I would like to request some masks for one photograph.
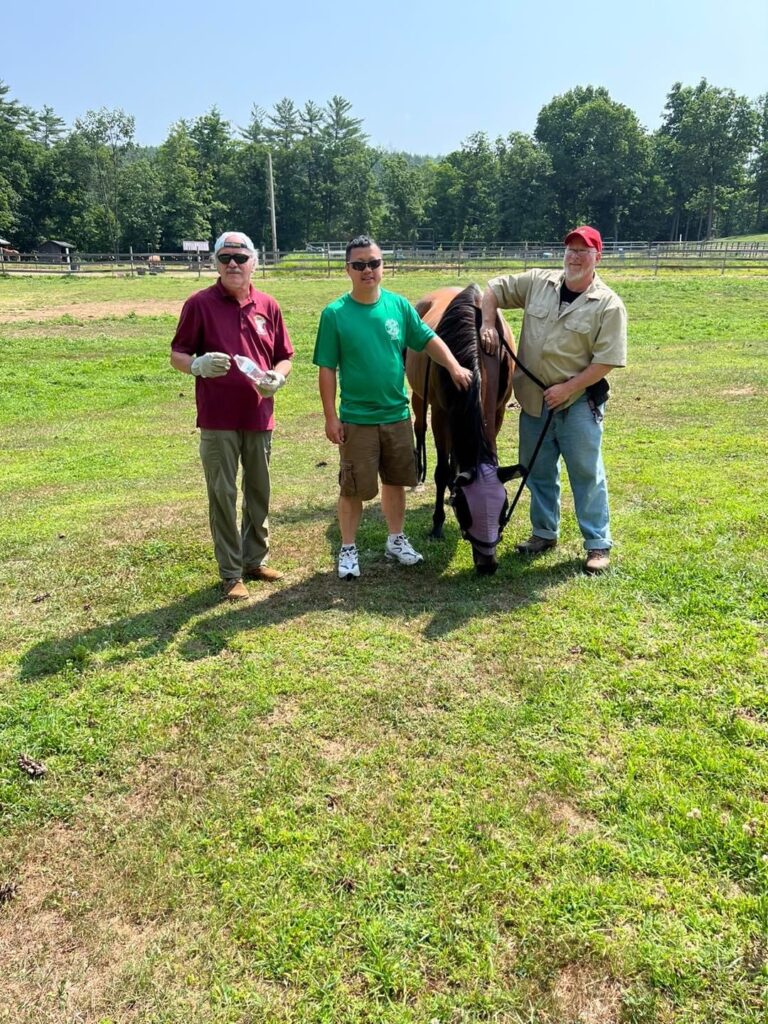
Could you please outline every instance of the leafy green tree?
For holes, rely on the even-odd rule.
[[[160,243],[163,251],[177,250],[185,239],[203,240],[212,238],[211,226],[201,189],[198,154],[187,123],[183,119],[172,126],[168,137],[159,148],[157,160],[161,185],[162,203],[160,222]]]
[[[378,158],[377,152],[368,146],[361,119],[351,116],[351,102],[336,94],[325,104],[325,120],[320,133],[321,149],[319,153],[318,193],[320,201],[318,233],[325,238],[342,239],[364,230],[375,231],[380,216],[380,203],[373,168]]]
[[[459,239],[459,197],[462,187],[462,178],[460,172],[449,157],[435,163],[431,177],[431,183],[425,204],[425,222],[432,226],[435,241],[451,241]]]
[[[393,240],[411,240],[416,238],[418,227],[423,224],[428,176],[418,167],[410,166],[404,154],[390,153],[382,156],[379,165],[379,183],[383,204],[383,212],[380,229],[384,237]]]
[[[36,112],[35,117],[34,129],[31,136],[47,150],[66,133],[66,128],[64,120],[56,115],[52,107],[45,105],[40,111]]]
[[[28,111],[15,99],[9,99],[10,87],[0,80],[0,234],[27,248],[28,238],[21,240],[14,237],[22,230],[21,209],[25,195],[29,192],[30,172],[35,162],[35,147],[28,137],[25,129]]]
[[[273,107],[273,113],[266,118],[267,125],[266,132],[267,141],[275,146],[290,149],[301,135],[301,127],[300,114],[293,101],[288,98],[283,98]]]
[[[634,113],[627,107],[612,100],[604,87],[579,86],[555,98],[539,112],[534,136],[546,151],[552,163],[552,184],[557,197],[558,222],[557,235],[579,221],[591,221],[605,234],[618,238],[620,226],[637,204],[650,160],[650,150],[647,138]]]
[[[531,137],[522,133],[512,132],[504,139],[496,140],[496,158],[498,162],[498,225],[496,236],[501,240],[513,241],[526,240],[547,240],[555,237],[557,225],[553,212],[555,204],[552,188],[552,167],[548,153],[536,144]]]
[[[260,248],[266,248],[269,241],[270,222],[267,197],[267,147],[262,143],[239,141],[233,143],[230,160],[223,170],[222,183],[228,198],[229,228],[245,231]]]
[[[131,247],[138,252],[155,251],[159,248],[163,205],[163,185],[157,160],[144,157],[129,163],[123,171],[120,181],[120,201],[123,212],[123,243],[125,247]]]
[[[751,185],[755,204],[755,211],[753,225],[755,231],[763,231],[768,230],[768,92],[758,97],[755,103],[755,109],[757,121],[757,137],[754,158],[750,170]]]
[[[195,148],[200,197],[211,225],[211,233],[215,237],[228,228],[230,213],[230,202],[225,180],[230,180],[227,171],[233,159],[233,142],[230,123],[223,118],[215,105],[208,113],[194,120],[189,127],[189,135]]]
[[[438,167],[435,181],[436,193],[431,219],[439,229],[439,238],[458,242],[491,240],[497,236],[498,165],[495,153],[485,133],[476,132],[463,142],[460,150],[450,153]]]
[[[757,139],[759,115],[746,97],[736,95],[732,89],[721,89],[710,86],[703,77],[697,86],[689,87],[675,82],[667,98],[665,118],[659,133],[668,141],[668,159],[678,198],[688,210],[703,216],[705,238],[713,237],[716,211],[722,210],[727,189],[740,186],[747,158]],[[677,209],[678,219],[682,210]]]
[[[122,236],[120,194],[120,176],[133,142],[135,127],[135,119],[120,109],[101,108],[97,111],[88,111],[84,117],[75,121],[75,130],[89,149],[91,155],[92,177],[92,186],[94,201],[101,209],[99,218],[103,221],[112,251],[118,252]]]

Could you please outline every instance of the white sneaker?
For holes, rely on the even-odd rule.
[[[423,560],[423,556],[414,549],[404,534],[400,533],[393,538],[388,537],[385,548],[385,554],[388,559],[396,559],[400,564],[407,565],[414,565]]]
[[[349,580],[360,576],[360,571],[357,547],[354,545],[341,546],[338,562],[338,572],[339,578]]]

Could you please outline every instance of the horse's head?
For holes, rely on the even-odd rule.
[[[459,472],[452,485],[450,502],[454,510],[462,535],[472,546],[474,566],[478,574],[491,575],[497,570],[496,548],[501,539],[506,522],[509,503],[504,483],[521,475],[521,466],[499,467],[495,460],[491,462],[482,462],[472,470]]]
[[[502,375],[500,359],[489,361],[482,353],[479,345],[480,307],[481,291],[474,283],[457,294],[446,308],[436,329],[461,364],[474,371],[474,383],[466,393],[457,391],[444,371],[440,371],[441,387],[440,403],[448,419],[451,458],[456,470],[451,500],[462,534],[472,545],[475,568],[480,574],[493,574],[497,569],[496,548],[501,538],[508,502],[504,482],[519,474],[519,467],[499,468],[495,441],[496,425],[500,420],[498,407],[504,408],[509,380],[507,369]]]

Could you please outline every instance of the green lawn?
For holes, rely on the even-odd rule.
[[[763,1024],[768,1013],[768,421],[766,277],[731,274],[651,278],[610,272],[630,315],[630,366],[613,374],[605,443],[615,539],[614,569],[603,578],[587,578],[566,484],[562,544],[536,561],[519,561],[512,543],[528,534],[525,499],[507,530],[496,576],[479,579],[451,518],[442,544],[428,542],[433,488],[409,495],[407,529],[426,562],[411,570],[384,562],[385,526],[375,502],[366,510],[360,537],[363,577],[349,584],[334,575],[336,454],[325,438],[311,355],[319,310],[345,287],[342,280],[262,282],[280,301],[297,350],[295,373],[280,396],[273,452],[272,561],[287,577],[241,607],[219,602],[195,432],[193,384],[167,364],[177,309],[197,279],[0,279],[0,559],[0,821],[0,977],[0,1020],[23,1024],[332,1024],[657,1024]],[[441,282],[429,275],[397,276],[395,286],[413,299]],[[516,461],[514,414],[501,432],[502,461]],[[17,765],[21,754],[45,764],[46,775],[30,780]]]

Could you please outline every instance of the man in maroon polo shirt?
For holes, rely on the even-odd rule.
[[[267,565],[269,551],[268,515],[270,494],[269,463],[274,422],[273,395],[285,384],[294,351],[277,302],[250,284],[257,256],[249,236],[229,230],[219,237],[214,248],[219,278],[215,285],[192,295],[184,304],[171,348],[171,365],[179,371],[196,375],[197,425],[200,429],[200,453],[208,491],[210,524],[216,558],[226,597],[233,600],[249,598],[243,578],[272,582],[283,575]],[[259,367],[257,384],[240,369],[234,358],[238,355],[246,357]],[[237,475],[240,462],[243,469],[242,484],[243,494],[241,527],[237,522]]]

